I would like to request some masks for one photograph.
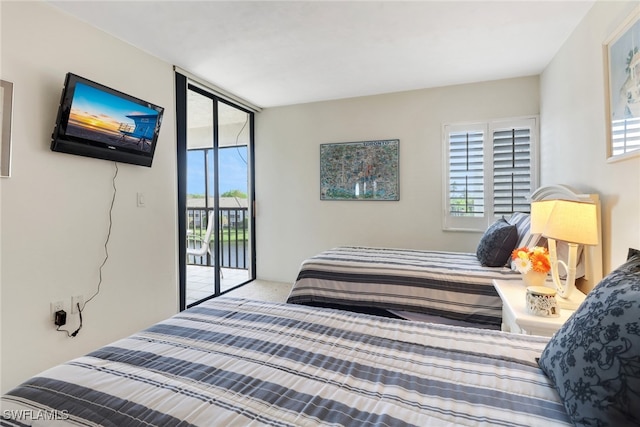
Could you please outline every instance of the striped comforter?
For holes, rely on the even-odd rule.
[[[546,339],[485,330],[391,319],[336,310],[234,299],[221,297],[187,310],[140,333],[48,370],[22,384],[2,397],[3,426],[26,425],[199,426],[235,426],[258,425],[287,426],[339,425],[352,426],[442,426],[481,425],[502,426],[571,425],[556,392],[535,362],[545,344]]]
[[[304,261],[300,268],[298,276],[288,299],[289,303],[370,307],[389,310],[404,310],[469,322],[501,326],[502,302],[492,283],[492,279],[520,280],[520,275],[505,267],[485,267],[481,265],[475,254],[450,252],[361,247],[339,247],[321,253]]]

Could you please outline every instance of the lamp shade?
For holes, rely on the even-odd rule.
[[[598,239],[597,208],[595,204],[572,201],[560,200],[555,200],[542,233],[546,237],[567,242],[588,245],[598,245]]]
[[[536,201],[531,203],[531,217],[530,234],[540,234],[544,231],[549,219],[552,210],[557,200],[544,200],[542,201]]]

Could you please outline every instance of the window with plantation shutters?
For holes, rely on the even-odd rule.
[[[508,217],[515,212],[530,212],[529,196],[537,186],[537,118],[520,119],[498,120],[484,123],[462,124],[448,124],[443,127],[443,134],[446,175],[444,193],[444,212],[443,227],[447,229],[472,230],[483,231],[497,218],[503,216]]]

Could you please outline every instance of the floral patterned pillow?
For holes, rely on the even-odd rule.
[[[603,279],[588,295],[583,303],[548,343],[539,360],[539,365],[555,386],[570,417],[576,426],[617,426],[640,425],[640,253],[630,254],[628,261]]]

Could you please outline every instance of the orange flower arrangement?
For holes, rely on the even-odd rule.
[[[548,273],[551,268],[549,254],[547,248],[537,246],[529,250],[527,247],[524,247],[515,249],[512,253],[512,259],[514,260],[516,269],[523,274],[533,271],[543,273]]]

